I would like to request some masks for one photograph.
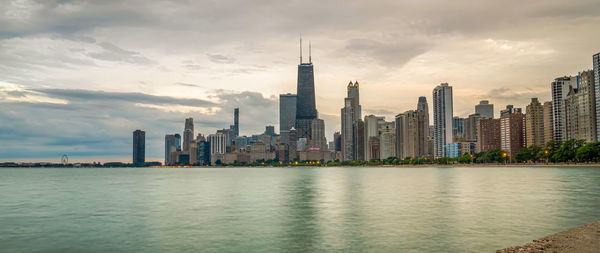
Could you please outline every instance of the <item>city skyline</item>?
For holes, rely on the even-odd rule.
[[[539,3],[529,3],[503,13],[534,13],[536,18],[521,18],[513,20],[525,27],[517,30],[494,21],[479,22],[478,28],[463,24],[471,16],[488,8],[479,4],[459,11],[467,14],[465,20],[457,20],[444,15],[419,24],[419,17],[409,16],[408,20],[395,19],[409,28],[399,34],[412,32],[414,36],[397,36],[380,30],[364,32],[364,26],[353,29],[329,19],[324,23],[284,30],[271,27],[249,29],[271,35],[258,38],[245,33],[234,36],[228,31],[229,39],[247,38],[237,44],[225,43],[222,37],[213,38],[206,49],[184,46],[174,50],[173,57],[165,57],[164,51],[170,47],[145,42],[130,36],[123,36],[139,19],[165,15],[155,11],[141,13],[127,7],[121,13],[113,4],[81,3],[7,5],[1,23],[7,28],[0,38],[1,73],[0,86],[0,101],[3,107],[0,139],[9,146],[0,149],[1,159],[26,158],[42,158],[57,159],[64,153],[77,157],[129,157],[131,130],[142,129],[146,131],[146,160],[163,155],[164,134],[182,133],[181,122],[188,117],[196,118],[196,131],[205,134],[230,126],[233,108],[240,107],[241,134],[259,133],[268,125],[278,126],[278,95],[294,91],[297,59],[297,38],[301,32],[312,41],[317,110],[325,122],[327,141],[340,129],[339,109],[343,106],[347,79],[360,80],[363,115],[385,116],[387,121],[393,121],[396,114],[413,109],[419,95],[430,98],[431,89],[442,82],[448,82],[454,89],[454,116],[468,117],[479,100],[487,100],[496,105],[495,115],[508,103],[523,108],[536,96],[541,102],[550,100],[550,84],[555,78],[591,69],[591,56],[599,50],[595,46],[598,34],[580,32],[599,28],[593,2],[580,1],[572,3],[544,2],[548,7],[540,8]],[[131,18],[111,23],[80,22],[78,27],[60,26],[78,18],[85,22],[107,13]],[[550,31],[538,30],[541,20],[552,23],[556,29],[568,27],[561,35],[549,35]],[[182,44],[188,45],[210,31],[194,33],[188,27]],[[444,7],[416,6],[406,3],[424,17]],[[166,33],[165,24],[138,25],[149,31]],[[62,17],[47,25],[43,17],[36,17],[40,12]],[[380,7],[366,6],[385,17],[392,15]],[[321,30],[340,28],[340,33],[323,36]],[[352,14],[365,6],[342,5]],[[351,15],[364,22],[370,15]],[[552,8],[565,10],[562,15],[554,15]],[[44,43],[48,49],[36,49],[36,43]],[[215,10],[226,11],[228,6],[213,6]],[[444,38],[445,44],[431,42],[436,38]],[[186,7],[171,3],[176,11]],[[370,25],[381,23],[383,19],[374,19]],[[252,17],[242,15],[233,22]],[[487,4],[501,8],[511,8],[492,3]],[[386,7],[399,7],[392,3],[385,3]],[[470,46],[468,51],[461,47],[463,43]],[[151,36],[141,32],[140,37]]]

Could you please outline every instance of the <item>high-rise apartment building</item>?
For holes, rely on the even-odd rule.
[[[395,122],[386,122],[381,125],[378,131],[380,142],[380,158],[385,159],[391,157],[395,157],[396,153],[396,141]]]
[[[352,98],[348,97],[344,99],[344,108],[341,109],[341,143],[342,161],[348,161],[355,160],[354,147],[354,114],[352,110]]]
[[[434,155],[437,157],[442,157],[446,156],[444,150],[447,144],[453,143],[453,109],[452,86],[450,86],[446,83],[442,83],[433,89],[433,98],[434,130]]]
[[[135,130],[133,133],[133,164],[137,164],[144,163],[145,161],[145,131],[139,130]]]
[[[500,119],[487,118],[489,119],[482,119],[478,121],[477,152],[488,152],[495,149],[501,149],[501,134]]]
[[[569,91],[569,87],[578,87],[578,77],[565,76],[557,78],[551,84],[552,97],[553,109],[553,139],[561,141],[566,139],[566,124],[564,102]]]
[[[594,76],[593,71],[589,70],[583,72],[578,75],[578,87],[569,86],[569,91],[564,102],[565,127],[564,132],[565,139],[571,139],[584,140],[588,142],[592,142],[596,141],[596,124],[595,101]]]
[[[366,154],[365,147],[366,149],[365,128],[364,120],[360,119],[356,122],[356,126],[354,129],[354,133],[355,139],[354,148],[355,160],[359,160],[362,161],[366,160],[365,156]]]
[[[210,142],[208,141],[198,141],[197,143],[197,147],[196,164],[202,166],[206,165],[210,165],[211,161],[210,152]]]
[[[371,152],[373,149],[368,146],[372,143],[371,138],[379,138],[379,133],[378,131],[381,125],[385,124],[385,118],[373,115],[369,115],[364,117],[364,129],[365,151],[366,149],[365,156],[365,160],[378,159]],[[378,153],[380,148],[377,148]]]
[[[494,108],[493,104],[490,104],[488,100],[481,100],[479,104],[475,106],[475,113],[480,115],[481,118],[493,118],[494,116]]]
[[[467,142],[476,142],[477,140],[477,131],[478,121],[483,118],[481,118],[480,114],[477,113],[469,115],[469,117],[465,119],[464,124],[464,140]]]
[[[425,134],[427,130],[424,127],[423,121],[425,121],[425,113],[421,110],[417,110],[415,111],[412,110],[399,114],[395,117],[396,133],[396,157],[403,158],[410,157],[415,158],[427,155],[427,137]]]
[[[333,150],[337,152],[341,152],[342,150],[342,142],[341,133],[339,132],[335,132],[334,135],[334,148]]]
[[[455,116],[456,117],[453,117],[453,136],[454,141],[462,141],[464,140],[465,124],[465,120],[466,119]]]
[[[545,130],[544,121],[544,112],[542,104],[538,100],[537,98],[532,98],[530,104],[526,106],[525,126],[526,142],[526,146],[530,146],[534,145],[540,147],[544,147],[545,143],[544,128]]]
[[[208,141],[210,144],[210,155],[212,156],[225,154],[226,152],[227,145],[228,139],[227,141],[228,136],[226,134],[220,133],[215,133],[217,134],[212,134],[208,135]]]
[[[313,119],[311,122],[311,137],[312,138],[308,139],[309,143],[309,148],[314,150],[317,149],[322,151],[326,151],[327,149],[327,143],[325,135],[325,130],[324,121],[321,119]]]
[[[543,128],[544,136],[544,145],[545,145],[552,140],[553,140],[553,118],[552,101],[548,101],[543,103],[543,122],[544,130]]]
[[[596,141],[600,141],[600,53],[593,55],[593,69],[592,69],[594,77],[595,102],[596,124]]]
[[[178,151],[176,150],[181,150],[181,136],[178,134],[169,134],[165,135],[165,165],[170,165],[175,163],[176,162],[171,159],[171,153]]]
[[[282,138],[282,143],[288,143],[289,137],[289,133],[290,129],[294,127],[295,124],[297,96],[294,94],[286,93],[288,94],[280,94],[279,106],[280,134]]]
[[[525,115],[521,113],[521,108],[510,108],[507,106],[506,112],[501,115],[500,122],[501,147],[510,157],[514,157],[515,154],[520,151],[521,148],[525,147],[526,142],[525,137]]]
[[[183,147],[182,151],[187,152],[189,152],[190,146],[194,138],[194,127],[193,118],[190,117],[185,120],[185,124],[183,136]]]
[[[424,116],[423,128],[425,132],[424,131],[426,137],[430,136],[429,128],[430,124],[429,117],[429,112],[427,100],[425,96],[422,96],[418,98],[417,109],[417,111],[422,111]],[[427,145],[427,141],[425,141],[425,145],[426,145]],[[425,146],[425,150],[429,149]]]

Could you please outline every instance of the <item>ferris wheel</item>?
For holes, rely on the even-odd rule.
[[[68,157],[65,153],[64,155],[62,155],[61,159],[61,163],[64,165],[68,164]]]

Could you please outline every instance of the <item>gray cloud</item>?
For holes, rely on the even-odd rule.
[[[206,54],[210,61],[215,63],[219,63],[230,64],[235,62],[236,60],[235,58],[222,55],[218,54]]]
[[[424,41],[420,41],[412,39],[405,39],[398,42],[389,42],[385,43],[368,39],[352,39],[354,40],[349,40],[345,48],[353,54],[362,54],[366,56],[371,57],[378,61],[383,65],[396,67],[404,64],[413,58],[427,51],[432,47],[431,43]]]
[[[248,134],[264,132],[264,125],[276,123],[276,116],[272,112],[277,109],[277,102],[272,98],[266,98],[255,92],[229,92],[221,90],[214,92],[213,98],[220,102],[211,102],[199,99],[190,99],[151,95],[139,93],[126,93],[83,90],[51,89],[25,89],[20,92],[4,92],[0,90],[0,103],[3,109],[0,113],[0,139],[4,143],[0,148],[0,158],[57,157],[65,153],[75,157],[130,156],[131,132],[136,129],[144,129],[147,133],[147,157],[162,157],[164,134],[182,132],[185,117],[195,117],[196,133],[210,134],[221,128],[228,128],[233,121],[233,108],[242,106],[241,117],[242,133]],[[26,95],[34,95],[69,101],[65,104],[52,102],[33,101],[29,102],[9,100],[13,97],[26,97]],[[216,109],[218,113],[195,111],[187,112],[160,108],[170,106],[188,106],[199,109],[208,107]],[[230,113],[232,117],[223,117]],[[152,106],[137,106],[140,104]]]
[[[482,100],[487,98],[502,101],[506,101],[515,100],[524,102],[528,102],[530,98],[537,97],[539,98],[547,96],[548,91],[544,90],[545,91],[537,91],[530,88],[513,89],[509,88],[501,87],[503,88],[499,88],[491,89],[485,96],[481,96]]]
[[[46,94],[51,97],[63,99],[70,101],[75,101],[83,103],[94,102],[104,102],[102,103],[117,101],[117,102],[138,103],[158,104],[165,105],[180,105],[202,107],[216,106],[217,104],[205,100],[197,99],[178,98],[165,96],[158,96],[135,92],[110,92],[86,90],[64,89],[33,89],[31,90]]]
[[[180,82],[178,82],[174,84],[186,87],[203,88],[205,88],[204,86],[196,84],[188,83]]]
[[[110,43],[106,42],[98,43],[98,45],[104,49],[102,52],[91,52],[87,54],[91,57],[101,60],[110,61],[124,62],[138,64],[150,64],[153,62],[147,58],[143,56],[138,52],[130,51],[120,48]]]

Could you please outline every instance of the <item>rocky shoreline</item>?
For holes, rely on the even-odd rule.
[[[546,253],[547,252],[557,253],[562,252],[570,252],[595,253],[600,252],[600,221],[596,221],[588,224],[544,237],[522,246],[516,246],[495,251],[499,253],[530,252],[536,252],[534,253],[542,252]]]

